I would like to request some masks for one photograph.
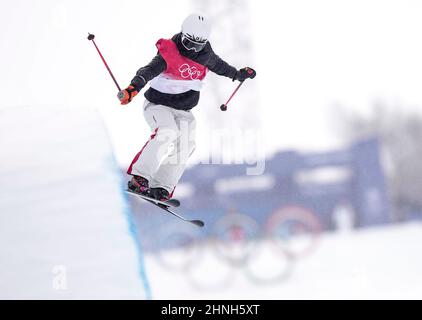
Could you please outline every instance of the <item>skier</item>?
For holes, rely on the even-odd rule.
[[[128,183],[128,187],[131,191],[148,196],[161,201],[165,201],[171,198],[175,187],[184,172],[187,160],[195,149],[194,133],[195,127],[195,119],[191,111],[198,103],[203,80],[209,70],[217,74],[241,81],[254,78],[257,74],[252,68],[246,67],[239,70],[230,65],[215,54],[208,39],[211,31],[211,25],[208,19],[198,14],[190,14],[183,22],[181,32],[176,34],[170,39],[160,39],[156,44],[158,52],[149,64],[139,69],[128,87],[117,94],[122,106],[129,103],[150,80],[150,87],[144,94],[146,99],[143,106],[144,118],[153,131],[150,138],[133,160],[126,173],[133,176]]]

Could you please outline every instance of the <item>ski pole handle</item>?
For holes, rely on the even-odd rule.
[[[239,89],[242,85],[245,82],[243,81],[242,80],[233,92],[225,104],[222,104],[220,107],[221,111],[225,111],[227,110],[227,106],[228,104]]]
[[[120,93],[121,89],[114,76],[108,65],[105,60],[99,49],[96,44],[94,40],[95,36],[96,35],[92,34],[88,33],[88,35],[87,39],[93,43],[102,60],[106,67],[115,84],[119,91]]]

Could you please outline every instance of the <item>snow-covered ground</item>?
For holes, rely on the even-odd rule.
[[[142,253],[139,249],[136,233],[127,204],[126,196],[121,193],[121,180],[101,118],[95,110],[83,108],[27,108],[1,109],[0,119],[0,298],[68,299],[149,298],[149,284],[154,299],[422,299],[422,223],[414,222],[350,231],[322,233],[311,255],[295,259],[272,245],[268,240],[256,241],[244,251],[249,253],[248,259],[241,259],[244,248],[238,244],[220,246],[218,255],[214,241],[203,241],[192,247],[164,251],[160,260],[149,252],[145,257],[146,269],[143,269]],[[170,231],[167,236],[176,236]]]
[[[158,299],[422,299],[422,223],[414,222],[366,229],[322,234],[314,251],[308,256],[298,259],[288,259],[279,252],[274,251],[268,241],[261,242],[251,254],[249,268],[246,263],[231,267],[214,253],[211,243],[200,244],[197,256],[193,255],[193,250],[181,249],[164,253],[160,261],[156,256],[148,254],[146,264],[151,285],[153,298]],[[177,266],[184,266],[184,271],[164,267],[164,262],[171,263]],[[250,274],[268,278],[264,282],[254,281]],[[195,256],[192,266],[182,264],[191,256]],[[279,273],[279,280],[270,281],[270,275],[276,277]]]
[[[115,162],[109,140],[101,118],[96,111],[88,108],[62,108],[58,107],[36,108],[35,107],[0,109],[0,298],[5,299],[70,299],[145,298],[149,293],[142,280],[142,264],[135,234],[125,198],[121,191],[121,178]]]

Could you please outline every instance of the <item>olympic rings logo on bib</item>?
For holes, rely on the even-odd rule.
[[[185,63],[186,64],[182,64],[179,68],[180,74],[182,78],[189,78],[193,80],[197,79],[200,77],[201,73],[195,66],[189,66],[189,64]]]

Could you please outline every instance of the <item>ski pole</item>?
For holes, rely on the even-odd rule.
[[[103,56],[97,46],[94,40],[95,36],[96,35],[92,34],[88,33],[88,40],[92,41],[92,42],[94,45],[100,56],[108,71],[117,87],[120,92],[121,90],[121,89],[114,76],[106,62]]]
[[[225,104],[222,104],[220,107],[221,111],[225,111],[227,110],[227,106],[230,101],[239,89],[243,83],[245,81],[241,81],[234,91],[233,92]]]

